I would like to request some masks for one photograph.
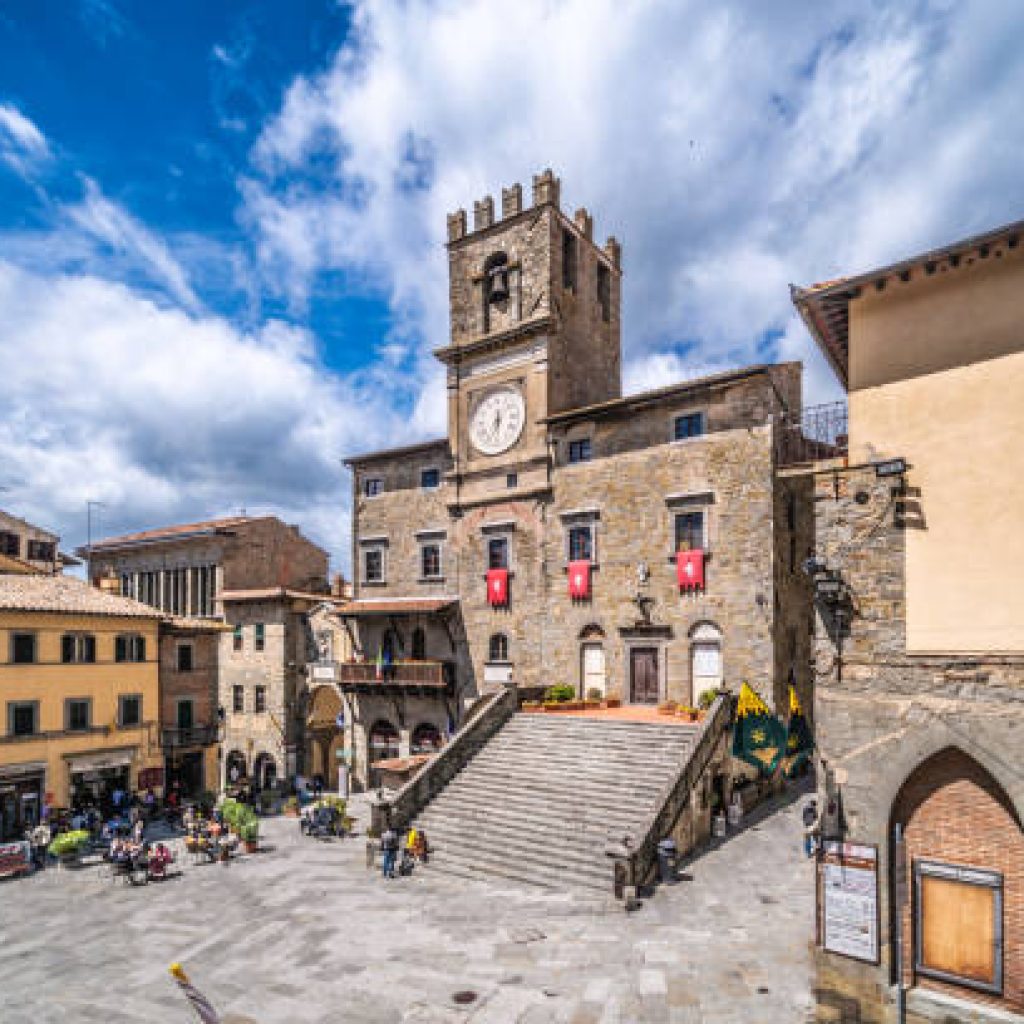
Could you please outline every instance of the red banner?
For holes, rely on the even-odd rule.
[[[704,551],[700,549],[692,549],[678,552],[676,562],[677,578],[680,588],[686,590],[691,589],[695,590],[704,588]]]
[[[492,569],[487,572],[487,585],[488,601],[491,606],[504,606],[508,604],[508,569]]]
[[[589,560],[578,560],[569,562],[568,568],[569,596],[574,599],[587,599],[590,595],[590,580],[591,564]]]

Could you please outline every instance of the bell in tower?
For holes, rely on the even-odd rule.
[[[492,305],[500,304],[509,298],[509,276],[507,255],[502,251],[489,256],[485,266],[487,297],[487,304]]]

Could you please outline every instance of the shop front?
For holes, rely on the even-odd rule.
[[[45,788],[46,763],[29,763],[25,764],[0,767],[0,841],[21,839],[27,829],[34,827],[39,822],[42,812]]]
[[[113,794],[118,791],[125,793],[131,792],[131,768],[136,748],[125,748],[120,750],[108,751],[82,756],[72,756],[67,759],[70,778],[70,805],[75,809],[94,806],[106,811],[114,806]]]

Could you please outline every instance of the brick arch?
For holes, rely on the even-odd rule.
[[[899,925],[904,938],[903,972],[907,983],[1016,1010],[1024,1009],[1024,837],[1020,816],[1006,790],[985,766],[956,746],[947,746],[922,760],[903,782],[891,807],[889,835],[898,822],[903,828],[905,865],[911,881],[914,862],[925,861],[996,872],[1003,878],[1003,967],[1002,994],[976,994],[962,985],[914,975],[913,898],[905,901]],[[890,928],[897,928],[895,909],[890,913]],[[890,879],[890,893],[895,894],[895,872]],[[890,975],[896,980],[895,963]],[[896,848],[890,844],[891,858]]]

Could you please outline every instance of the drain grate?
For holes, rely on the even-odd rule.
[[[476,1001],[478,997],[477,992],[470,990],[462,990],[457,992],[452,995],[453,1002],[459,1005],[467,1005]]]

